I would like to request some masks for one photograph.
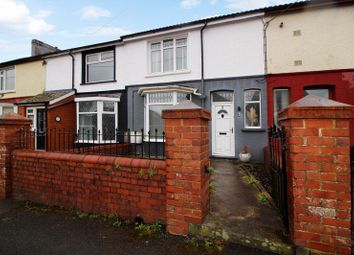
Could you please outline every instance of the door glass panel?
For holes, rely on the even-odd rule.
[[[213,95],[213,102],[232,102],[233,100],[233,92],[229,91],[222,91],[218,92],[214,92]]]

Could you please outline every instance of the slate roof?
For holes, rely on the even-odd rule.
[[[44,103],[48,103],[53,100],[57,99],[68,94],[69,93],[74,91],[71,89],[67,89],[65,90],[47,91],[17,103],[18,104],[31,104]]]

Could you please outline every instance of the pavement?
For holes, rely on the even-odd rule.
[[[210,212],[205,221],[201,226],[195,226],[191,229],[193,234],[202,238],[218,238],[225,239],[231,242],[281,254],[294,254],[294,249],[284,229],[282,221],[276,208],[273,207],[269,201],[260,201],[259,196],[260,192],[255,185],[248,182],[246,173],[242,168],[242,163],[238,163],[233,160],[217,159],[213,159],[212,163],[215,173],[212,178],[215,183],[215,190],[211,195],[211,205]]]
[[[191,254],[221,254],[254,255],[258,254],[265,255],[271,255],[271,253],[232,244],[226,245],[221,253],[205,249],[206,245],[201,244],[196,248],[190,240],[183,237],[172,236],[164,233],[158,238],[140,237],[132,225],[126,226],[115,227],[105,222],[87,217],[75,217],[72,212],[49,207],[37,206],[32,207],[25,206],[24,202],[9,200],[0,200],[0,255],[46,255],[50,254],[77,255],[114,254],[123,255],[127,254],[131,255],[140,254],[166,254],[170,255]]]

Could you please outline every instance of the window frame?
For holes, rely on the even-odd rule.
[[[262,94],[262,90],[258,88],[253,88],[255,89],[248,89],[244,90],[243,95],[244,93],[243,100],[244,118],[244,129],[262,129]],[[259,126],[254,126],[256,127],[251,126],[247,126],[247,122],[246,120],[247,116],[246,111],[246,107],[247,103],[259,103],[259,114],[258,119],[259,117]],[[250,92],[251,91],[258,91],[259,93],[259,101],[246,101],[246,92]]]
[[[290,103],[290,92],[291,94],[290,88],[286,87],[276,87],[278,88],[273,88],[273,123],[278,126],[278,121],[276,122],[277,118],[276,120],[275,115],[276,111],[275,106],[276,101],[275,98],[275,93],[278,91],[288,91],[288,106]],[[284,109],[280,110],[281,111]],[[278,111],[277,113],[279,113]]]
[[[189,60],[188,50],[189,44],[188,35],[186,34],[182,34],[184,35],[181,35],[170,37],[161,38],[157,40],[153,40],[148,42],[148,74],[151,75],[158,75],[169,74],[174,73],[185,72],[189,70],[189,63],[188,58]],[[173,69],[168,71],[164,71],[164,63],[163,59],[164,55],[164,50],[166,49],[170,49],[172,48],[173,50]],[[179,69],[177,69],[177,48],[183,48],[181,47],[186,47],[186,51],[185,68]],[[159,71],[153,72],[152,67],[152,52],[160,52],[160,66]],[[168,40],[173,40],[173,46],[168,47],[164,47],[163,42],[166,41],[170,41]],[[186,41],[185,45],[183,45],[177,46],[176,41],[180,39],[185,39]],[[151,47],[153,44],[157,44],[158,42],[160,45],[160,49],[158,50],[152,50]]]
[[[82,85],[86,85],[102,83],[116,82],[116,51],[115,47],[108,47],[104,48],[96,49],[88,51],[82,53]],[[88,81],[88,74],[89,76],[88,69],[88,65],[91,64],[108,62],[112,61],[112,60],[105,60],[101,61],[102,52],[103,53],[109,52],[110,51],[114,52],[113,53],[113,79],[109,79],[94,81]],[[99,61],[96,61],[88,63],[87,58],[92,55],[96,55],[94,54],[99,54]]]
[[[100,134],[102,137],[97,136],[97,139],[87,140],[85,138],[83,139],[78,138],[76,142],[77,143],[91,143],[95,144],[110,143],[116,142],[117,138],[114,140],[103,140],[103,130],[102,126],[103,122],[103,114],[110,114],[115,116],[115,130],[119,129],[118,128],[118,106],[119,98],[115,98],[93,97],[91,98],[77,98],[75,99],[76,105],[76,119],[77,129],[79,133],[80,128],[80,124],[79,119],[80,115],[91,114],[96,114],[97,116],[97,133],[101,133]],[[79,104],[82,102],[96,102],[97,104],[97,112],[80,112],[79,109]],[[114,104],[114,112],[111,112],[103,111],[103,103],[106,102],[113,102]]]
[[[4,89],[1,88],[1,80],[0,83],[0,93],[4,93],[15,92],[16,90],[16,70],[15,66],[10,66],[12,67],[1,68],[0,71],[0,79],[3,78],[4,82]],[[13,89],[6,89],[7,85],[7,76],[6,74],[9,70],[13,70],[14,74],[14,84]]]
[[[173,106],[178,104],[178,98],[177,94],[179,93],[183,93],[184,94],[189,95],[189,99],[186,100],[192,101],[192,93],[189,93],[176,90],[172,91],[168,90],[162,90],[160,91],[150,92],[146,92],[144,100],[144,125],[145,135],[148,135],[148,132],[151,131],[150,128],[150,106]],[[172,93],[172,101],[170,102],[156,103],[151,103],[150,101],[150,97],[152,94],[156,94],[157,93]],[[155,139],[153,136],[155,134],[152,134],[152,138],[151,136],[149,140],[149,141],[154,142],[163,142],[163,138],[159,138]],[[145,137],[145,141],[149,138]],[[165,130],[161,130],[162,132]]]
[[[18,109],[17,105],[10,103],[0,103],[0,115],[1,115],[5,114],[3,112],[3,107],[12,107],[13,109],[13,113],[18,113]]]

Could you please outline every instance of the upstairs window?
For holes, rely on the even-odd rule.
[[[107,51],[98,52],[86,54],[84,59],[85,63],[85,76],[84,74],[85,83],[91,83],[111,81],[115,81],[115,73],[114,69],[115,63],[115,50],[109,50]]]
[[[259,90],[246,90],[244,93],[244,113],[245,111],[244,118],[245,128],[261,128],[261,120],[260,122],[261,114],[261,91]]]
[[[162,40],[163,41],[155,42],[150,44],[150,72],[154,74],[155,73],[159,73],[179,71],[187,69],[187,38],[178,38]]]
[[[15,89],[15,69],[13,66],[12,68],[4,69],[0,70],[0,91],[3,92],[10,91],[14,91]]]
[[[307,88],[309,89],[305,89],[305,96],[310,95],[318,96],[321,97],[329,99],[331,98],[331,92],[329,88]]]

